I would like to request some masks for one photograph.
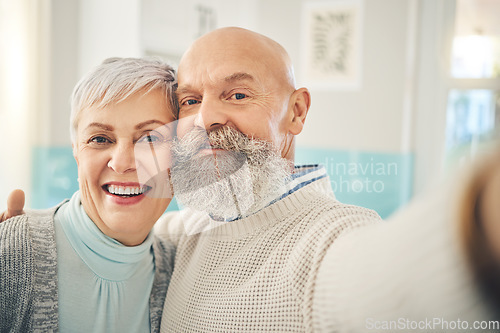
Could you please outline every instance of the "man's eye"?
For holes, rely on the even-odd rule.
[[[246,98],[247,96],[245,94],[241,93],[236,93],[232,96],[237,100],[240,100]]]
[[[105,137],[101,136],[94,136],[96,137],[92,137],[89,141],[89,143],[99,144],[103,144],[108,143],[111,141]]]

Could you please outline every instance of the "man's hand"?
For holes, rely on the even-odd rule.
[[[23,191],[18,189],[11,192],[7,200],[7,210],[0,214],[0,223],[12,217],[19,215],[24,214],[23,210],[25,202],[25,195]]]

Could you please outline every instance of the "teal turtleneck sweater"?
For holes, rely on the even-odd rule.
[[[55,227],[58,256],[57,260],[58,272],[59,328],[61,332],[150,332],[149,300],[153,283],[155,267],[152,246],[152,233],[140,246],[128,247],[102,233],[84,211],[80,198],[80,193],[76,192],[70,201],[61,206],[55,216]]]

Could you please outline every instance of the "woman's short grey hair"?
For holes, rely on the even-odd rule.
[[[151,58],[108,58],[101,64],[92,71],[86,75],[78,82],[73,91],[71,101],[70,131],[72,142],[75,143],[78,123],[81,111],[92,107],[97,108],[104,108],[112,104],[118,103],[126,99],[137,92],[141,91],[145,94],[153,90],[158,89],[164,92],[167,104],[176,118],[178,107],[177,100],[175,95],[176,81],[175,70],[169,65],[159,59]]]

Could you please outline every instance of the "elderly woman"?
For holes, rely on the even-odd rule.
[[[73,152],[78,166],[79,190],[68,200],[49,210],[29,212],[0,224],[0,332],[58,331],[85,332],[141,332],[158,331],[166,291],[173,267],[174,247],[150,233],[153,225],[166,209],[171,199],[170,187],[166,171],[169,163],[170,123],[174,120],[175,100],[173,93],[175,74],[170,66],[155,60],[114,58],[107,60],[86,76],[75,87],[72,98],[71,127]]]

